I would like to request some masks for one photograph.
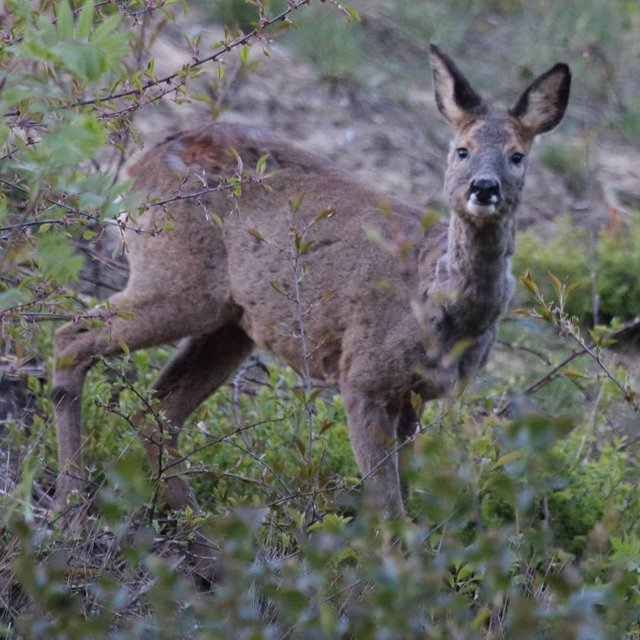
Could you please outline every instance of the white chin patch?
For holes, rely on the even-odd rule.
[[[487,204],[481,204],[470,198],[467,202],[467,208],[468,212],[474,215],[479,216],[488,216],[493,215],[496,211],[496,204],[491,203]]]

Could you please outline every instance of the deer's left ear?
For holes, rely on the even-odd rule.
[[[571,73],[567,64],[559,63],[548,71],[537,78],[524,92],[509,113],[520,121],[521,125],[530,132],[532,136],[549,131],[559,124],[565,112],[569,97],[571,81]]]

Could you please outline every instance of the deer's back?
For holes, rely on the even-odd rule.
[[[268,154],[266,184],[243,184],[241,197],[235,198],[229,189],[147,210],[141,222],[160,227],[168,215],[173,230],[156,237],[132,236],[132,274],[172,271],[171,281],[190,282],[199,287],[201,295],[217,296],[220,304],[236,304],[241,310],[240,323],[256,343],[279,355],[296,368],[301,369],[300,317],[302,317],[314,376],[324,379],[337,380],[341,367],[362,367],[361,379],[376,376],[383,387],[407,377],[424,355],[420,330],[409,304],[419,292],[418,253],[429,255],[433,265],[446,249],[446,226],[440,222],[427,232],[421,228],[422,210],[389,197],[357,181],[333,163],[305,152],[257,128],[219,123],[202,130],[173,136],[147,153],[131,170],[138,186],[160,198],[200,191],[207,185],[225,184],[221,177],[235,174],[239,156],[245,169],[252,169],[261,157]],[[361,355],[373,349],[380,354],[381,362],[363,362]],[[296,298],[295,277],[299,280],[300,298]],[[432,267],[421,264],[422,277]],[[301,199],[299,209],[291,205]]]

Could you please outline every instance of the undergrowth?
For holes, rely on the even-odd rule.
[[[407,521],[383,522],[361,504],[358,472],[350,450],[342,401],[330,387],[314,398],[312,456],[307,454],[306,413],[300,380],[289,370],[257,363],[204,404],[185,426],[179,452],[187,462],[185,470],[206,512],[196,522],[216,543],[223,582],[209,595],[195,592],[180,551],[189,535],[183,527],[193,515],[167,512],[131,420],[142,397],[153,406],[150,384],[167,350],[133,354],[92,371],[85,394],[86,454],[91,463],[94,500],[88,526],[69,537],[49,525],[57,515],[46,501],[47,489],[40,467],[54,451],[46,386],[32,382],[38,409],[32,433],[19,435],[27,456],[22,483],[3,499],[4,536],[2,621],[8,637],[307,638],[637,638],[640,607],[640,497],[634,433],[606,434],[605,425],[621,402],[589,358],[566,368],[525,403],[518,403],[532,377],[548,373],[549,363],[536,366],[520,377],[491,367],[470,393],[451,407],[431,403],[425,410],[406,479],[413,488]],[[538,410],[559,382],[580,382],[575,406],[550,416]],[[520,347],[527,347],[527,333],[520,328]],[[519,348],[503,339],[502,350]],[[501,398],[513,398],[506,413]],[[531,333],[530,343],[540,345],[540,338]]]

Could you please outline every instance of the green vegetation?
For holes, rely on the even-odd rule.
[[[211,13],[212,17],[219,22],[229,28],[240,29],[246,32],[258,26],[261,18],[264,19],[280,13],[286,8],[286,2],[283,0],[263,0],[259,6],[253,3],[242,0],[218,0],[217,2],[211,3],[204,1],[199,3],[204,10]]]
[[[151,421],[156,404],[150,386],[172,348],[138,352],[94,366],[84,396],[84,448],[92,490],[85,526],[62,530],[54,501],[55,442],[49,384],[52,321],[88,315],[96,322],[109,322],[109,313],[95,318],[94,300],[77,289],[106,229],[134,223],[138,203],[117,171],[140,138],[131,116],[140,108],[168,100],[211,99],[194,89],[198,73],[216,68],[230,49],[250,48],[227,35],[211,62],[176,68],[169,83],[142,54],[180,5],[135,1],[121,3],[7,0],[0,14],[0,377],[10,372],[24,379],[35,405],[28,429],[15,418],[0,426],[0,635],[9,638],[96,639],[175,638],[378,640],[382,638],[636,640],[640,637],[640,482],[637,427],[638,399],[631,368],[605,350],[619,323],[640,314],[640,225],[635,217],[590,235],[574,216],[562,219],[553,238],[544,243],[532,232],[520,235],[514,270],[523,281],[519,314],[506,319],[492,360],[475,384],[455,404],[433,403],[425,408],[406,479],[413,488],[407,520],[387,523],[362,505],[360,478],[350,449],[342,401],[332,388],[308,394],[303,380],[270,362],[260,375],[252,368],[201,406],[186,424],[180,446],[188,479],[205,511],[203,516],[167,510],[156,469],[148,469],[134,415],[145,405]],[[285,41],[311,60],[322,78],[357,86],[386,78],[409,82],[402,69],[427,68],[416,52],[431,38],[473,51],[465,59],[486,87],[500,75],[525,78],[564,51],[575,69],[577,110],[567,128],[638,136],[638,110],[632,87],[640,12],[631,0],[572,2],[501,0],[463,2],[358,3],[362,21],[349,20],[332,1],[290,12],[296,26]],[[217,545],[222,581],[209,593],[197,592],[184,555],[190,527],[204,531]],[[576,190],[592,169],[560,145],[543,148],[542,162]],[[253,4],[228,0],[217,5],[218,17],[233,28],[248,29],[261,15]],[[295,3],[262,3],[268,19]],[[600,326],[592,329],[596,291]],[[185,45],[196,52],[201,44],[195,37]],[[478,46],[494,37],[502,46]]]
[[[329,12],[320,6],[303,12],[297,21],[298,27],[288,33],[287,40],[314,65],[322,79],[335,83],[343,82],[351,84],[364,82],[363,71],[370,71],[370,67],[366,64],[371,51],[367,38],[367,33],[359,22],[349,22],[337,12]]]
[[[585,326],[592,325],[594,320],[594,296],[597,297],[598,321],[606,325],[614,320],[626,321],[640,314],[640,287],[637,278],[630,276],[640,270],[640,228],[637,214],[627,222],[615,227],[602,227],[592,243],[589,232],[579,226],[574,217],[566,216],[559,221],[558,232],[549,241],[544,242],[532,232],[519,234],[517,253],[514,260],[514,272],[522,278],[528,269],[539,284],[547,300],[553,299],[553,289],[547,273],[552,273],[563,281],[571,283],[576,287],[566,301],[565,309],[571,315],[578,317]]]
[[[107,629],[116,627],[123,638],[152,634],[168,639],[196,633],[196,637],[307,637],[332,638],[350,634],[360,638],[397,637],[419,637],[423,630],[439,634],[464,633],[467,638],[560,637],[576,625],[597,629],[600,638],[635,638],[640,595],[637,569],[640,504],[637,474],[625,439],[604,437],[592,430],[588,420],[530,414],[514,420],[479,415],[471,397],[450,414],[426,413],[408,477],[415,490],[410,505],[411,522],[382,522],[359,505],[357,470],[350,454],[340,399],[329,393],[315,399],[312,464],[300,433],[306,429],[304,401],[291,372],[271,366],[263,385],[235,397],[226,388],[206,403],[186,428],[181,450],[198,473],[196,491],[212,513],[199,524],[219,544],[224,583],[215,594],[197,595],[183,576],[172,571],[171,541],[180,533],[181,515],[163,513],[134,428],[123,417],[136,409],[131,390],[146,396],[155,358],[139,353],[121,362],[122,370],[139,372],[122,390],[105,383],[115,372],[98,366],[91,376],[85,402],[87,422],[96,426],[89,434],[87,454],[93,462],[97,512],[88,533],[66,541],[59,531],[41,529],[41,512],[32,513],[27,501],[39,459],[50,457],[52,431],[45,428],[49,402],[42,397],[31,437],[23,484],[5,499],[5,545],[22,598],[37,604],[29,614],[16,604],[3,610],[3,623],[19,637],[82,637],[106,637]],[[510,381],[493,379],[492,388],[482,388],[481,398],[498,397]],[[399,536],[401,545],[389,545],[390,535]],[[603,383],[585,378],[588,387]]]
[[[585,149],[575,148],[569,146],[550,142],[543,147],[540,156],[540,162],[546,167],[562,177],[569,190],[578,197],[585,193],[588,174],[587,152]]]

